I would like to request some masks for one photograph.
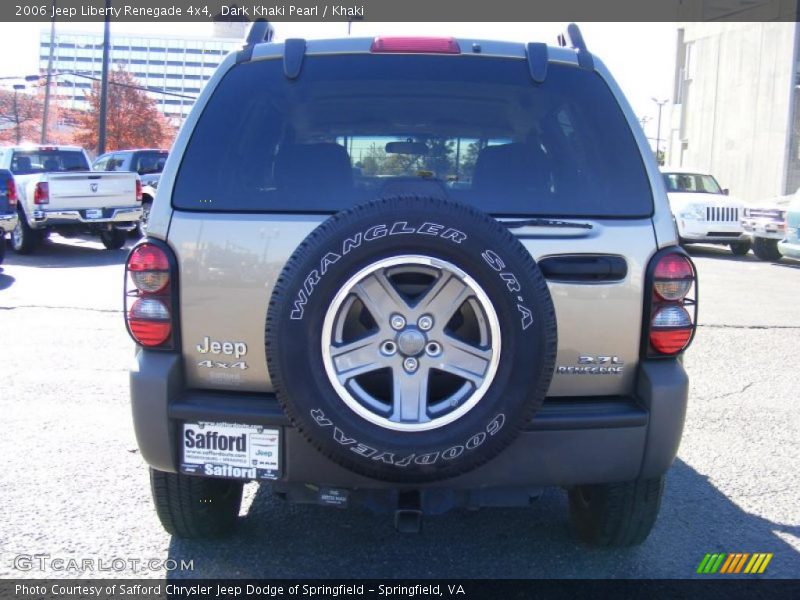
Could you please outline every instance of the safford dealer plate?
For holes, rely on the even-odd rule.
[[[185,423],[183,427],[181,473],[250,480],[259,479],[277,479],[280,475],[280,431],[276,429],[268,429],[261,426],[240,424],[201,422],[197,423]]]

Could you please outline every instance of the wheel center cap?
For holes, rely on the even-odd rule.
[[[424,334],[417,330],[413,329],[408,329],[399,334],[397,340],[398,348],[403,355],[410,356],[414,356],[420,354],[424,349],[426,341]]]

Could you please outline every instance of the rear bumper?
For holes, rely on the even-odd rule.
[[[688,378],[679,360],[643,361],[639,367],[635,397],[571,398],[551,398],[507,450],[481,467],[453,479],[414,486],[419,489],[440,488],[468,490],[482,488],[563,486],[582,484],[626,481],[662,475],[667,470],[676,456],[683,428],[688,394]],[[398,485],[367,478],[349,471],[328,459],[311,446],[291,424],[272,395],[186,390],[183,385],[181,359],[178,355],[139,350],[130,377],[132,407],[135,433],[143,458],[155,469],[176,473],[179,465],[179,434],[181,423],[189,421],[220,421],[258,424],[281,428],[283,435],[282,482],[311,484],[350,489],[392,489]]]
[[[15,228],[17,223],[18,217],[16,211],[11,213],[0,213],[0,230],[4,233],[10,233]]]
[[[33,228],[42,228],[50,226],[84,224],[88,225],[97,224],[136,223],[142,218],[142,207],[126,207],[124,208],[110,208],[102,209],[102,216],[97,218],[91,218],[87,216],[87,210],[83,209],[65,210],[44,210],[38,209],[31,212],[32,223],[30,223]]]

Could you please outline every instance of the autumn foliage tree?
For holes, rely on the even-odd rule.
[[[106,129],[106,151],[131,148],[169,147],[175,134],[174,129],[163,115],[159,112],[155,101],[151,99],[132,75],[120,65],[109,74]],[[76,143],[89,150],[97,150],[98,146],[100,103],[100,83],[96,81],[87,97],[90,109],[76,116],[76,130],[73,137]]]
[[[45,89],[43,84],[34,84],[23,90],[17,90],[16,102],[14,98],[14,92],[9,90],[0,90],[0,144],[37,143],[41,140],[41,134]],[[61,107],[53,94],[51,97],[48,112],[48,128],[45,143],[65,144],[72,143],[71,129],[74,119],[71,112]]]
[[[37,127],[41,124],[41,106],[34,95],[20,91],[1,90],[0,95],[0,142],[13,144],[28,140],[35,139]]]

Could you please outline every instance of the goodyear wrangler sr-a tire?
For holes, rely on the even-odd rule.
[[[433,198],[392,198],[360,206],[332,217],[311,233],[286,264],[271,298],[266,325],[266,346],[269,370],[280,401],[303,435],[325,455],[355,472],[383,480],[411,482],[447,478],[474,468],[496,455],[516,437],[542,403],[552,375],[556,346],[556,325],[553,305],[543,276],[529,253],[500,223],[473,208]]]

